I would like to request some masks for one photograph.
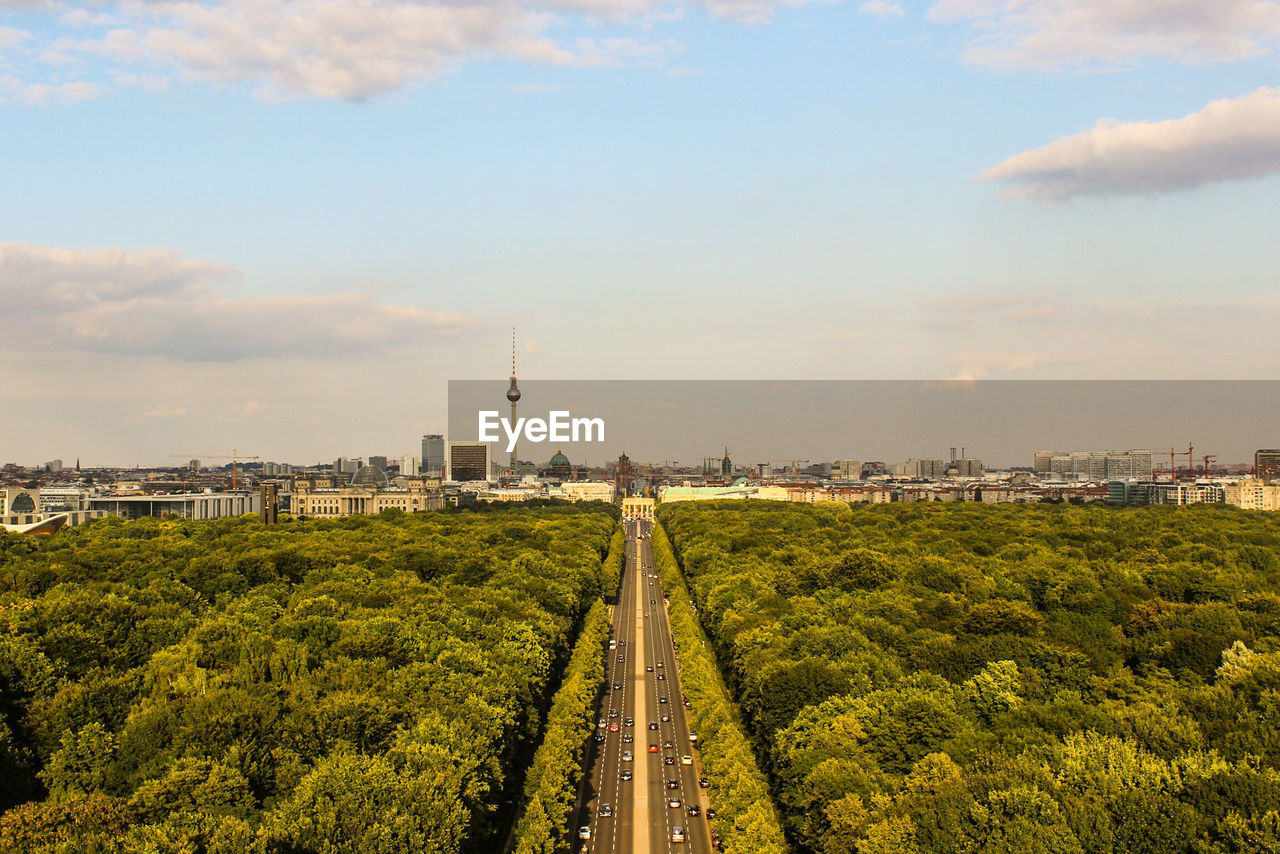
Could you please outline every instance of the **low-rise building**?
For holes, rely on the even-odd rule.
[[[371,477],[361,478],[362,469],[350,485],[337,485],[331,477],[299,478],[294,481],[291,497],[291,512],[295,515],[330,517],[370,514],[376,514],[386,509],[398,509],[408,513],[442,510],[444,499],[439,479],[422,477],[414,478],[397,478],[395,482],[388,481],[385,476],[378,480],[372,472],[382,473],[370,465]]]
[[[89,499],[89,509],[104,511],[108,514],[128,519],[136,519],[146,517],[173,517],[194,520],[203,520],[234,517],[259,513],[259,496],[256,490],[240,492],[210,492],[96,496]]]
[[[1269,484],[1257,479],[1246,479],[1223,486],[1223,502],[1229,505],[1251,510],[1280,511],[1280,484]]]

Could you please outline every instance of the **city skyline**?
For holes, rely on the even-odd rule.
[[[1280,358],[1273,205],[1280,185],[1280,91],[1275,87],[1280,1],[1238,0],[1202,8],[1149,0],[1124,5],[1082,0],[1078,16],[1049,1],[607,3],[343,0],[104,3],[90,10],[59,3],[0,3],[0,158],[0,342],[6,400],[0,428],[14,459],[48,459],[83,441],[86,459],[130,460],[150,451],[240,445],[270,452],[275,437],[290,435],[304,459],[361,443],[410,450],[403,424],[432,430],[444,409],[447,379],[504,376],[509,326],[518,324],[521,379],[1104,379],[1270,379]]]

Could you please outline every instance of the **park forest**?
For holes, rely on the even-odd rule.
[[[1209,507],[1128,509],[1097,506],[867,505],[719,501],[661,505],[653,545],[682,652],[682,672],[729,854],[1213,854],[1280,850],[1280,515]],[[31,854],[564,854],[575,844],[568,823],[602,678],[608,603],[617,590],[622,544],[616,506],[559,504],[314,520],[98,521],[45,538],[0,536],[0,851]]]
[[[269,528],[251,519],[204,522],[106,519],[44,539],[0,534],[0,821],[0,850],[9,854],[445,854],[499,851],[548,707],[582,621],[609,585],[604,558],[617,524],[615,507],[598,504],[490,512],[385,513],[337,520],[289,520]]]
[[[1050,506],[775,504],[768,501],[666,504],[658,512],[728,684],[743,714],[794,848],[815,854],[1185,854],[1280,851],[1280,515],[1223,508],[1134,508]]]

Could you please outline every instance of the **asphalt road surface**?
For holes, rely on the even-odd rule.
[[[579,797],[572,850],[584,854],[711,854],[713,821],[706,817],[711,789],[699,785],[703,774],[696,743],[692,742],[680,685],[679,660],[671,634],[660,579],[655,577],[648,522],[626,523],[626,555],[618,603],[614,609],[612,638],[606,668],[606,683],[597,718],[600,723],[586,753],[588,768]],[[590,839],[583,839],[582,827],[588,830]]]

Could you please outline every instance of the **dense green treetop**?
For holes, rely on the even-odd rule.
[[[1217,508],[1120,508],[1055,506],[781,504],[737,501],[666,505],[659,512],[732,689],[749,722],[798,847],[823,854],[854,852],[1209,852],[1280,851],[1280,514]]]
[[[606,582],[601,563],[615,525],[615,508],[589,505],[409,515],[398,512],[333,520],[289,520],[269,528],[249,519],[203,522],[106,519],[44,539],[0,536],[0,804],[0,850],[55,852],[469,852],[492,846],[494,816],[518,756],[524,761],[578,626]]]

